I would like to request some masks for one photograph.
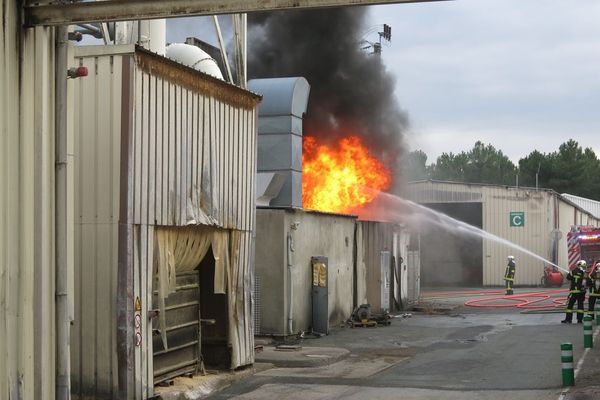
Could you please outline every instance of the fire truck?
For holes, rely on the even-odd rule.
[[[568,256],[568,262],[570,270],[574,269],[578,260],[585,260],[588,266],[593,267],[598,262],[600,262],[600,228],[587,226],[572,226],[571,231],[567,234]]]

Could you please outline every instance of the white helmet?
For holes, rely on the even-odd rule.
[[[514,256],[510,255],[506,258],[508,258],[508,260],[513,260],[516,258]]]
[[[586,268],[587,264],[585,260],[579,260],[576,264],[577,266],[582,268]]]

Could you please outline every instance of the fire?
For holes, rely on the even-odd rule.
[[[313,137],[304,137],[303,146],[303,155],[302,198],[304,208],[328,212],[345,213],[369,203],[375,199],[381,190],[389,189],[391,182],[391,173],[382,163],[371,155],[358,136],[350,136],[343,139],[334,147],[319,145]]]

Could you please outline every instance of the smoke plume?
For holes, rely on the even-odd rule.
[[[394,96],[394,80],[383,64],[380,56],[361,50],[360,41],[367,28],[365,24],[368,9],[363,7],[349,7],[336,9],[279,12],[249,15],[249,60],[248,65],[250,78],[263,78],[297,76],[304,76],[312,87],[304,127],[304,134],[316,137],[320,141],[335,141],[350,134],[359,135],[372,153],[393,170],[395,176],[399,177],[399,160],[403,153],[403,134],[408,124],[408,117],[400,108]]]

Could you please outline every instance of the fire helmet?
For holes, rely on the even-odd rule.
[[[576,264],[577,266],[582,268],[586,268],[587,265],[585,260],[579,260]]]
[[[513,260],[516,258],[514,256],[510,255],[506,258],[508,258],[508,260]]]

